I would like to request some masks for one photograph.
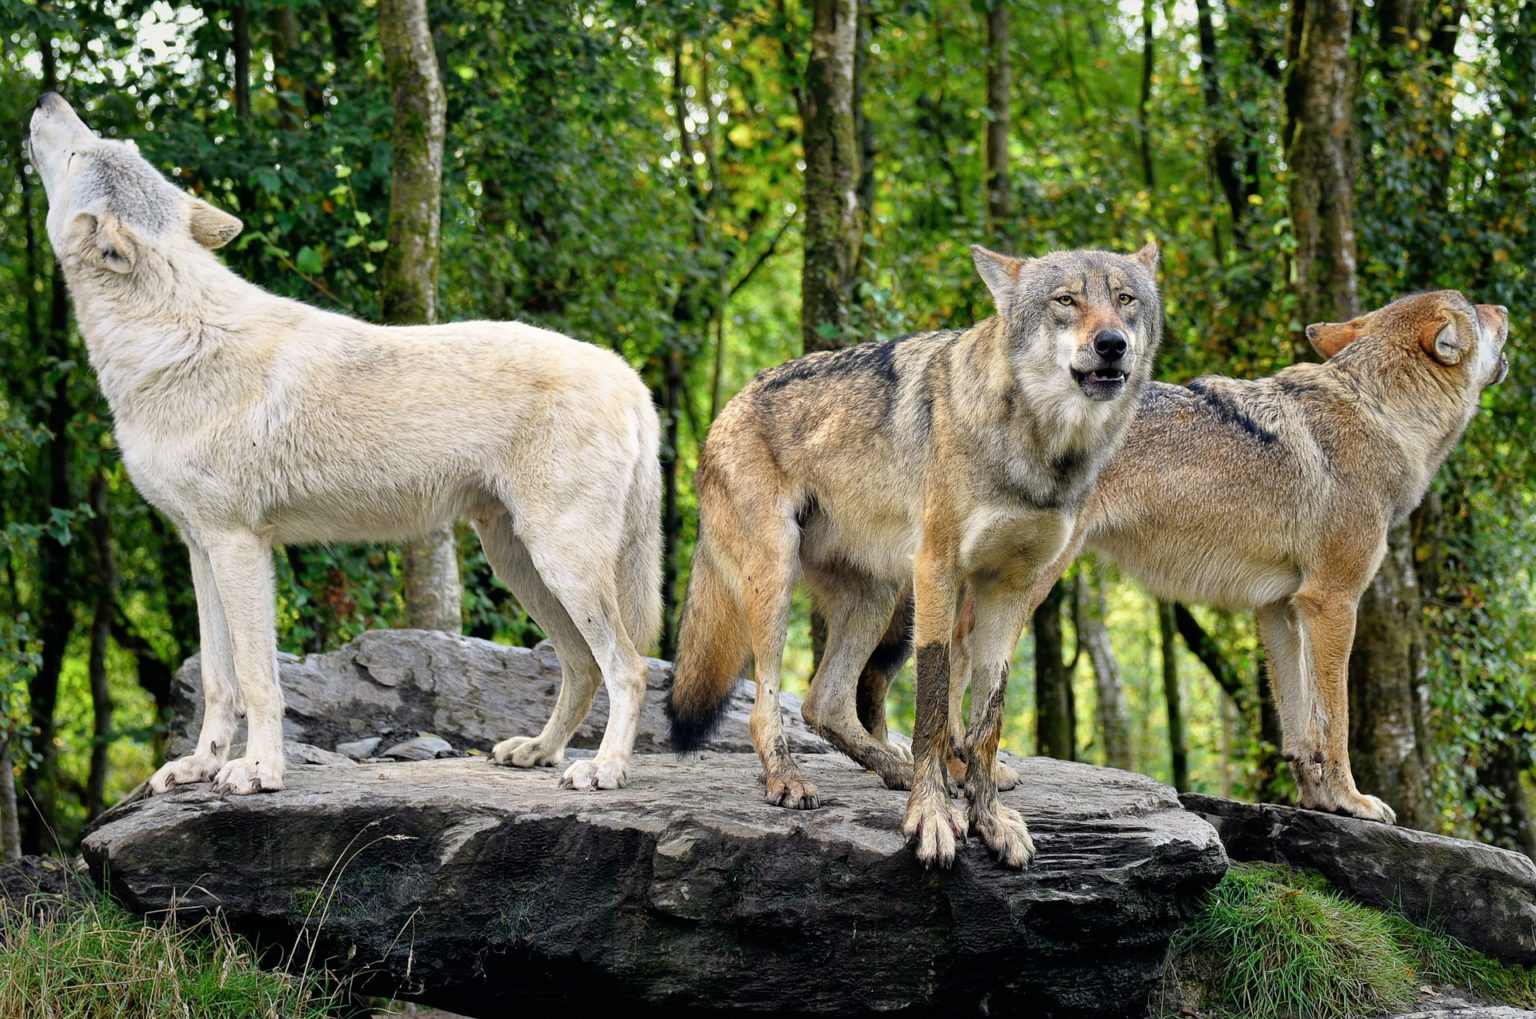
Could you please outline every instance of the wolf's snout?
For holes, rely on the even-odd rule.
[[[1095,336],[1093,342],[1093,348],[1096,354],[1107,362],[1112,362],[1118,360],[1124,356],[1128,345],[1126,335],[1122,332],[1113,328],[1099,331]]]

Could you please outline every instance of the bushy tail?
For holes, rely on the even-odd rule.
[[[680,632],[672,685],[666,704],[671,740],[680,755],[696,751],[715,731],[749,650],[745,606],[721,571],[721,567],[701,520]]]
[[[617,584],[621,621],[634,647],[642,654],[654,652],[662,626],[661,588],[662,584],[661,477],[656,452],[659,440],[659,426],[653,410],[642,416],[641,426],[646,453],[637,459],[626,503],[623,544],[619,556]]]

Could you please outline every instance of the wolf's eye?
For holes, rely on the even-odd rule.
[[[1129,293],[1121,293],[1118,298],[1119,304],[1123,306],[1131,304],[1135,299],[1133,295]]]
[[[1075,303],[1072,296],[1066,294],[1057,296],[1054,300],[1063,307],[1070,307]]]

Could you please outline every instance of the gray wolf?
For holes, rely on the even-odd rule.
[[[1032,612],[1084,544],[1163,599],[1256,611],[1282,727],[1282,754],[1291,764],[1303,806],[1394,824],[1391,806],[1357,789],[1349,766],[1347,671],[1358,602],[1382,563],[1389,530],[1415,509],[1476,410],[1482,390],[1507,374],[1508,309],[1474,304],[1455,290],[1412,295],[1348,322],[1311,324],[1306,335],[1325,363],[1299,363],[1258,381],[1203,376],[1184,387],[1152,382],[1141,391],[1136,419],[1118,453],[1102,470],[1067,547],[1036,581],[1028,603]],[[862,718],[883,722],[883,693],[907,653],[900,636],[905,608],[893,618],[885,645],[867,664],[858,695]],[[961,633],[955,657],[963,663],[970,640]],[[960,689],[952,689],[952,712],[958,713]]]
[[[814,354],[763,372],[728,404],[711,428],[696,476],[700,521],[669,706],[674,744],[686,752],[707,737],[748,652],[755,661],[756,699],[750,724],[769,802],[798,809],[818,806],[818,790],[800,774],[783,738],[778,705],[779,676],[792,590],[803,576],[827,622],[826,646],[802,714],[815,731],[895,788],[912,788],[904,826],[924,864],[950,864],[967,818],[949,803],[944,761],[949,742],[950,643],[960,590],[973,589],[976,695],[983,707],[967,736],[969,821],[1008,866],[1023,866],[1033,851],[1023,819],[999,802],[994,764],[1007,664],[1026,617],[1023,602],[1036,576],[1063,548],[1097,473],[1125,436],[1160,337],[1163,311],[1154,276],[1158,249],[1151,244],[1132,256],[1099,251],[1060,252],[1024,260],[973,247],[973,259],[998,314],[970,327]],[[904,750],[861,724],[854,700],[860,671],[886,632],[904,589],[914,587],[919,709],[911,759]]]
[[[275,667],[272,549],[286,543],[411,538],[462,516],[474,523],[490,565],[552,639],[562,665],[562,686],[553,715],[540,735],[506,740],[493,749],[495,761],[518,766],[555,764],[602,682],[613,708],[596,758],[572,763],[561,782],[579,789],[612,788],[624,783],[646,680],[639,652],[654,640],[660,622],[659,425],[647,390],[634,371],[613,353],[528,325],[477,322],[420,327],[379,327],[274,296],[232,274],[211,252],[240,233],[240,220],[174,187],[127,143],[101,139],[54,93],[40,98],[30,120],[30,154],[48,192],[48,234],[65,275],[93,367],[111,409],[124,465],[141,494],[175,523],[189,550],[199,617],[205,716],[195,753],[163,765],[150,781],[152,791],[212,779],[219,790],[244,794],[283,787],[282,702]],[[244,756],[228,759],[238,716],[243,710],[250,734]]]

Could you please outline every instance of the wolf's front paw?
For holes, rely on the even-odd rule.
[[[585,759],[574,762],[565,772],[560,782],[561,787],[584,791],[621,788],[627,782],[626,767],[623,762],[601,761],[594,759]]]
[[[538,737],[515,737],[501,742],[495,745],[492,752],[493,761],[498,764],[523,768],[539,766],[544,767],[551,767],[564,761],[564,748],[552,751],[548,750]]]
[[[1381,822],[1390,825],[1396,825],[1396,815],[1394,810],[1382,800],[1374,796],[1356,792],[1341,797],[1334,808],[1337,812],[1362,819]]]
[[[917,859],[927,868],[936,864],[946,869],[954,862],[957,840],[964,840],[967,828],[964,812],[945,797],[916,796],[909,802],[903,825],[904,836],[915,842]]]
[[[150,779],[150,788],[153,793],[163,793],[178,785],[190,785],[209,781],[218,771],[223,763],[222,758],[212,754],[199,752],[165,763]]]
[[[1001,762],[997,762],[994,766],[994,783],[999,791],[1011,790],[1017,786],[1020,780],[1020,776],[1016,770]]]
[[[1035,855],[1035,848],[1021,815],[1014,809],[998,804],[990,810],[972,809],[972,827],[1005,866],[1017,869],[1025,868]]]
[[[797,772],[784,776],[770,776],[765,779],[765,800],[771,804],[792,809],[815,809],[819,807],[819,793],[815,785],[805,780]]]
[[[214,781],[214,790],[220,793],[241,795],[283,789],[283,763],[280,757],[276,759],[257,760],[247,757],[243,757],[228,761],[219,771]]]

